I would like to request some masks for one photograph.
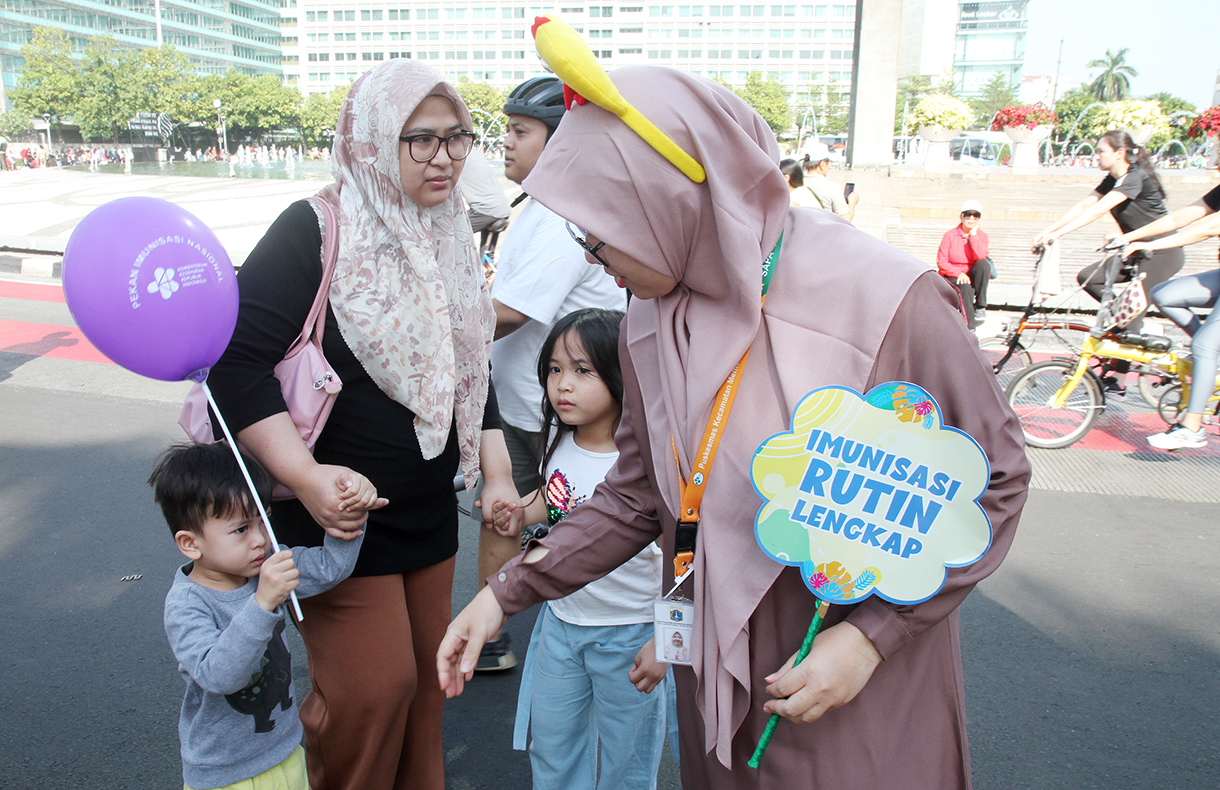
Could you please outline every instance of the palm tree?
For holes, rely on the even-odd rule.
[[[1090,93],[1099,101],[1112,101],[1127,99],[1131,94],[1129,78],[1138,76],[1139,72],[1134,68],[1126,64],[1125,57],[1130,48],[1123,48],[1115,53],[1107,50],[1104,58],[1091,60],[1087,65],[1088,68],[1102,68],[1103,70],[1090,86]]]

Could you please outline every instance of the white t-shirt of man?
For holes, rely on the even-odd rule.
[[[503,239],[491,296],[502,304],[525,315],[529,319],[510,334],[495,341],[491,351],[492,374],[502,420],[518,429],[535,432],[542,430],[541,408],[544,392],[537,380],[537,358],[549,330],[559,319],[576,310],[593,307],[626,310],[626,295],[600,267],[588,263],[581,248],[569,235],[563,219],[531,198],[508,230]]]
[[[595,626],[649,623],[653,621],[653,602],[662,593],[662,550],[653,542],[621,566],[570,595],[550,602],[551,609],[559,619],[574,625]],[[584,502],[613,465],[618,456],[617,452],[603,453],[591,452],[578,446],[571,433],[566,433],[544,472],[545,485],[543,491],[548,511],[564,517]]]

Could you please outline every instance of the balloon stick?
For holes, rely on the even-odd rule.
[[[828,602],[820,601],[807,633],[794,661],[793,668],[800,664],[809,654],[813,642],[823,622],[829,606]],[[759,741],[754,753],[747,763],[751,767],[757,769],[764,753],[767,748],[781,717],[777,714],[772,714]]]
[[[273,545],[274,551],[278,551],[280,545],[276,537],[267,514],[242,457],[241,453],[219,409],[207,384],[206,373],[204,378],[198,379],[201,387],[221,427],[228,444],[236,459],[254,502],[266,528],[269,539]],[[298,623],[303,620],[303,613],[300,607],[295,591],[291,591],[290,597]]]

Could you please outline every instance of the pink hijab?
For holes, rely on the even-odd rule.
[[[903,293],[927,267],[912,261],[894,261],[894,252],[824,210],[790,209],[788,186],[778,167],[779,155],[774,135],[761,118],[732,92],[713,82],[665,68],[642,66],[617,69],[610,76],[622,95],[706,169],[706,183],[693,183],[615,116],[589,103],[570,109],[523,186],[538,201],[642,263],[679,280],[671,294],[652,300],[633,300],[622,332],[643,403],[644,425],[634,416],[630,427],[638,437],[646,427],[647,451],[662,501],[654,506],[676,520],[681,482],[669,440],[672,434],[684,478],[703,434],[716,392],[748,347],[751,354],[707,484],[693,575],[697,625],[692,654],[707,751],[730,767],[733,737],[753,705],[750,688],[800,646],[762,646],[780,657],[773,666],[752,667],[750,618],[783,569],[759,550],[751,526],[760,504],[750,483],[750,458],[763,439],[785,428],[800,397],[819,386],[838,384],[864,390],[885,332]],[[785,239],[764,313],[760,308],[762,265],[783,231]],[[886,280],[862,283],[855,264],[883,259]]]
[[[334,183],[317,194],[335,207],[340,223],[339,253],[329,298],[345,342],[381,390],[416,415],[415,430],[424,459],[440,456],[456,419],[462,471],[472,484],[477,470],[482,419],[488,388],[488,362],[495,320],[467,215],[456,190],[439,206],[424,209],[410,200],[403,191],[399,168],[399,135],[409,117],[426,96],[437,95],[451,100],[464,130],[473,128],[470,114],[455,90],[434,71],[409,59],[393,59],[367,72],[352,87],[340,111],[332,153]]]

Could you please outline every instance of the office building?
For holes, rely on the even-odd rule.
[[[955,86],[962,96],[975,96],[981,93],[983,86],[997,73],[1003,74],[1014,89],[1022,84],[1022,72],[1025,54],[1025,37],[1028,30],[1028,0],[985,0],[981,2],[962,2],[959,8],[953,69]]]
[[[899,78],[925,76],[935,85],[951,74],[956,93],[963,98],[976,97],[995,73],[1002,73],[1016,91],[1022,87],[1025,50],[1025,36],[1028,30],[1028,0],[983,0],[979,2],[960,2],[956,0],[903,0],[902,33],[899,54]]]
[[[323,92],[345,85],[379,61],[399,56],[421,60],[455,81],[464,77],[505,89],[544,72],[534,50],[530,27],[537,15],[555,14],[581,32],[606,69],[641,63],[665,65],[740,86],[752,70],[768,74],[789,90],[793,106],[800,108],[850,91],[856,10],[855,3],[682,4],[636,0],[588,5],[575,1],[528,5],[516,0],[295,0],[295,4],[281,9],[285,81],[306,93]]]
[[[6,0],[0,19],[0,81],[3,87],[3,110],[9,109],[7,92],[14,87],[23,62],[19,50],[30,40],[34,26],[48,26],[66,31],[76,52],[84,52],[90,38],[110,34],[121,46],[137,48],[157,47],[163,42],[180,49],[203,74],[223,73],[232,68],[254,75],[281,74],[279,0],[227,0],[223,3],[185,0]]]

